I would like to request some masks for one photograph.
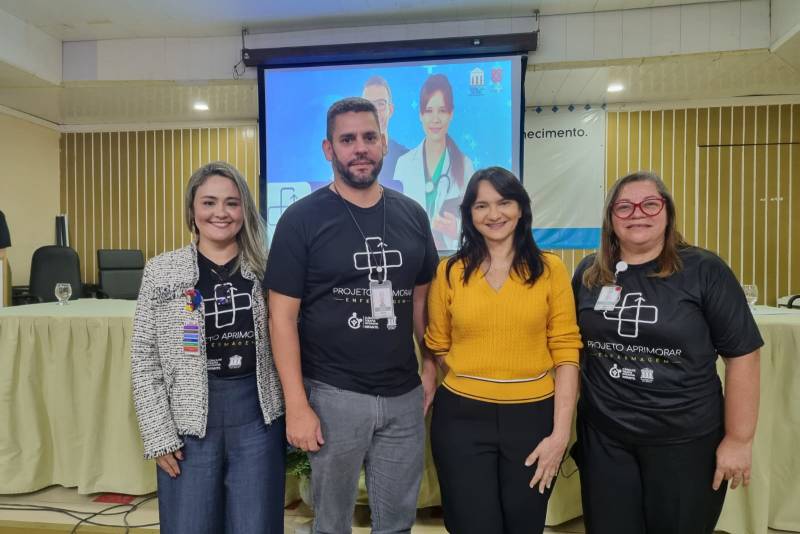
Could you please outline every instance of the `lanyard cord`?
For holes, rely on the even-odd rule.
[[[376,271],[383,274],[383,281],[387,281],[388,269],[386,269],[387,262],[385,248],[386,222],[386,200],[383,188],[381,186],[381,193],[383,212],[383,226],[381,240],[381,259],[382,265],[376,266]],[[372,262],[372,251],[370,250],[369,243],[365,234],[358,223],[348,203],[342,196],[336,186],[335,182],[332,182],[333,189],[344,205],[358,231],[361,235],[368,253],[367,260],[371,276]]]

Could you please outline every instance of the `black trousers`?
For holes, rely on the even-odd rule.
[[[589,424],[579,415],[578,420],[578,441],[572,452],[580,471],[584,520],[588,534],[712,534],[722,508],[727,488],[727,482],[717,491],[711,489],[716,460],[716,449],[722,438],[722,430],[687,443],[659,445],[632,445],[616,440]]]
[[[442,386],[438,390],[434,401],[431,428],[431,443],[441,491],[445,526],[451,534],[534,534],[543,532],[548,500],[553,487],[543,495],[528,486],[537,466],[526,467],[523,462],[543,438],[551,434],[553,425],[554,402],[552,397],[539,402],[520,404],[500,404],[477,401],[454,394]]]

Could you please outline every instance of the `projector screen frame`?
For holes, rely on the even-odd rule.
[[[526,55],[536,51],[538,46],[538,29],[527,32],[487,35],[371,42],[250,49],[242,47],[241,54],[242,60],[247,67],[281,67],[335,64],[340,63],[360,63],[406,61],[427,59],[480,57],[503,55]]]

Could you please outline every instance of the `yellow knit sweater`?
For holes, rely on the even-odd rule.
[[[545,271],[533,286],[528,286],[513,271],[499,291],[495,291],[480,271],[474,272],[466,286],[462,283],[463,263],[457,262],[450,271],[450,284],[446,278],[446,259],[441,261],[430,289],[428,300],[428,324],[425,335],[425,344],[435,355],[444,357],[449,370],[443,384],[454,393],[478,400],[497,403],[519,403],[543,400],[554,394],[554,381],[550,370],[563,364],[578,366],[579,349],[583,346],[576,322],[574,299],[568,274],[562,261],[555,255],[545,254]]]

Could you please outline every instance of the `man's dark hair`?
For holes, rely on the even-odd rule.
[[[376,108],[369,100],[359,97],[348,97],[333,103],[329,108],[327,112],[327,123],[326,136],[329,141],[333,141],[332,136],[334,128],[335,119],[339,115],[350,112],[371,112],[375,119],[376,124],[380,124]]]

